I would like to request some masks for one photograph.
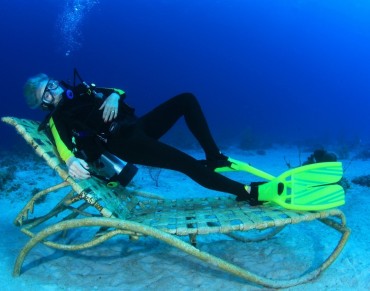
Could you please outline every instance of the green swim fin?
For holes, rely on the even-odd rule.
[[[324,163],[318,163],[300,167],[287,171],[275,179],[265,184],[259,185],[259,201],[269,201],[274,202],[281,206],[288,209],[299,210],[322,210],[342,206],[345,202],[345,195],[344,190],[340,185],[336,184],[342,177],[343,173],[342,164],[339,162],[328,162]]]
[[[299,210],[321,210],[339,206],[345,203],[345,196],[343,188],[339,185],[332,185],[340,181],[343,175],[342,163],[338,162],[333,162],[319,163],[303,166],[293,169],[287,171],[276,178],[270,174],[255,168],[246,163],[233,159],[229,158],[231,165],[228,167],[217,168],[215,172],[244,171],[271,181],[259,186],[259,200],[274,202],[288,209]]]

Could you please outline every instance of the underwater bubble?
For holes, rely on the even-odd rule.
[[[60,33],[60,37],[59,38],[62,51],[66,52],[64,56],[69,56],[72,52],[78,50],[82,45],[81,41],[82,35],[80,28],[86,15],[95,5],[99,4],[99,0],[67,0],[65,4],[64,8],[58,19],[57,24],[58,29]]]

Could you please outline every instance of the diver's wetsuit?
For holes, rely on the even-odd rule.
[[[208,161],[216,160],[223,157],[215,143],[209,129],[203,113],[197,100],[193,94],[185,93],[178,95],[165,102],[140,118],[135,117],[133,110],[122,101],[119,106],[119,113],[117,119],[109,123],[104,123],[102,116],[102,111],[98,110],[104,100],[94,97],[90,94],[75,92],[76,97],[71,100],[64,100],[53,114],[51,119],[50,126],[59,152],[64,162],[75,153],[71,152],[75,146],[72,142],[72,131],[79,133],[88,131],[97,133],[105,132],[107,137],[106,149],[123,160],[130,163],[169,169],[182,172],[201,185],[207,188],[236,195],[243,199],[248,196],[243,184],[232,180],[217,173],[189,155],[159,141],[160,137],[164,135],[176,122],[180,117],[184,117],[187,125],[204,150]],[[80,148],[84,149],[85,145],[96,147],[90,133],[88,138],[77,138],[77,148],[81,140]],[[123,100],[125,94],[122,90],[115,89],[95,88],[99,92],[103,92],[106,97],[113,92],[118,93]],[[114,133],[109,133],[109,129],[114,121],[121,125]]]
[[[242,196],[246,194],[244,185],[227,178],[206,167],[197,160],[185,153],[173,147],[163,143],[157,140],[162,136],[174,125],[179,118],[183,116],[189,129],[199,142],[205,152],[207,160],[217,160],[220,156],[220,152],[212,137],[203,113],[197,100],[193,94],[187,93],[183,93],[168,100],[137,120],[137,122],[133,125],[122,128],[119,132],[108,139],[107,147],[108,151],[116,155],[125,161],[130,163],[163,168],[179,171],[185,174],[204,187],[215,190],[230,193],[235,195]]]

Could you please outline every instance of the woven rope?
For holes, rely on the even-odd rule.
[[[331,216],[340,216],[341,212],[335,209],[317,212],[299,212],[282,208],[275,206],[269,206],[251,207],[245,203],[236,203],[234,198],[230,197],[216,197],[214,198],[206,198],[174,200],[145,201],[141,203],[142,208],[134,213],[131,220],[148,225],[169,233],[178,235],[197,234],[220,233],[228,233],[234,231],[243,231],[255,229],[261,230],[271,227],[276,227],[324,218]]]

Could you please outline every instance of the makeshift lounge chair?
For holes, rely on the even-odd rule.
[[[81,181],[77,181],[68,175],[65,166],[57,156],[52,144],[44,133],[37,130],[39,123],[31,120],[3,117],[3,121],[13,126],[35,150],[37,154],[45,159],[48,165],[58,173],[64,182],[39,192],[33,196],[15,219],[15,223],[30,239],[20,252],[15,263],[13,275],[19,277],[26,255],[39,243],[60,250],[83,250],[100,244],[116,235],[126,235],[135,240],[143,236],[150,236],[177,248],[213,266],[254,283],[275,288],[297,285],[313,279],[332,264],[342,250],[348,239],[351,230],[347,229],[345,215],[339,209],[333,209],[313,212],[288,210],[277,206],[267,206],[251,207],[244,203],[237,203],[233,197],[215,197],[173,200],[160,198],[124,187],[110,188],[95,178]],[[196,247],[196,236],[217,233],[228,235],[237,240],[247,241],[267,239],[275,235],[286,226],[317,220],[341,233],[340,239],[333,251],[323,263],[315,269],[291,279],[277,280],[263,277],[201,250]],[[56,234],[72,229],[81,228],[82,233],[87,227],[98,227],[99,231],[92,237],[87,238],[84,243],[66,245],[57,240]],[[47,213],[40,216],[33,215],[35,204],[42,196],[59,191],[67,187],[71,188],[67,195]],[[260,232],[260,237],[248,240],[243,234],[249,231]],[[185,239],[188,235],[189,242]]]

